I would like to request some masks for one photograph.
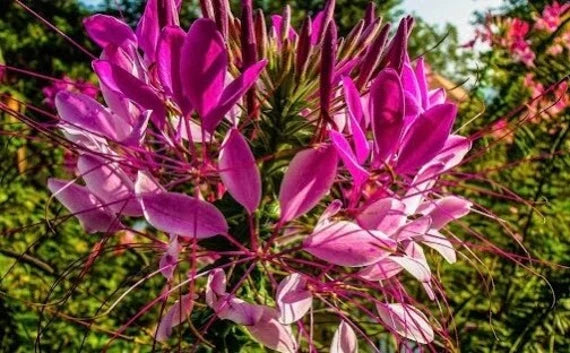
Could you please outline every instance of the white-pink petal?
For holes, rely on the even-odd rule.
[[[377,304],[377,310],[382,320],[389,330],[398,334],[401,336],[422,344],[426,344],[432,342],[434,338],[434,333],[429,321],[425,315],[413,306],[406,304],[395,303],[393,304]]]
[[[351,326],[343,320],[340,324],[334,335],[332,340],[330,349],[330,353],[358,353],[358,345],[357,338]]]
[[[312,293],[306,289],[306,280],[299,274],[295,273],[285,277],[279,284],[276,293],[276,301],[280,316],[279,317],[279,321],[284,324],[290,324],[299,320],[308,312],[312,305]]]

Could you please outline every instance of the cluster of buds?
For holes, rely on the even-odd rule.
[[[455,247],[446,226],[469,212],[473,204],[438,187],[442,176],[461,163],[471,146],[471,140],[451,133],[457,111],[442,89],[429,90],[422,59],[411,61],[407,51],[407,41],[413,26],[413,18],[403,18],[393,36],[371,4],[365,16],[345,38],[339,37],[333,16],[336,3],[332,0],[315,17],[307,17],[298,31],[292,26],[289,6],[267,26],[265,14],[252,8],[251,0],[243,0],[240,18],[232,14],[227,0],[201,1],[203,15],[186,30],[179,26],[180,0],[150,0],[135,31],[115,17],[96,15],[84,20],[88,34],[103,50],[93,65],[106,106],[79,92],[60,91],[55,100],[61,131],[78,157],[75,180],[49,179],[48,188],[89,233],[120,234],[131,232],[136,239],[155,244],[157,273],[164,275],[166,288],[160,298],[171,303],[157,321],[155,339],[167,342],[175,326],[185,323],[197,309],[211,312],[211,321],[197,327],[200,339],[187,337],[197,346],[215,320],[228,320],[246,329],[257,342],[279,352],[295,352],[306,343],[309,352],[316,352],[314,319],[323,313],[336,315],[338,327],[330,345],[330,352],[356,353],[359,340],[379,352],[367,328],[380,326],[395,336],[402,348],[437,341],[440,347],[452,346],[443,328],[406,289],[418,281],[432,301],[444,296],[431,271],[425,250],[433,250],[450,263],[457,261]],[[174,276],[184,262],[191,269],[183,276]],[[414,281],[406,282],[402,273],[408,273]],[[249,280],[253,273],[264,280]]]

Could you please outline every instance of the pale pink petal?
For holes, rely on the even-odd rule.
[[[427,216],[423,216],[409,222],[398,229],[397,233],[392,236],[392,238],[398,241],[408,240],[415,239],[413,238],[426,234],[432,224],[431,218]]]
[[[359,224],[366,229],[375,229],[380,230],[386,234],[390,235],[397,231],[405,222],[407,218],[405,212],[405,204],[394,198],[384,198],[375,201],[364,208],[356,217]]]
[[[221,179],[228,191],[233,197],[237,201],[245,207],[251,215],[258,206],[261,198],[261,177],[254,157],[247,141],[236,128],[229,129],[229,131],[222,145],[219,157],[219,171]]]
[[[381,232],[372,230],[365,230],[353,223],[345,221],[340,221],[320,228],[306,239],[303,244],[304,249],[316,257],[336,265],[354,267],[364,266],[372,264],[390,255],[396,246],[396,243]]]
[[[90,155],[83,155],[78,158],[77,168],[87,187],[91,192],[104,202],[106,206],[116,214],[131,216],[142,216],[142,210],[134,194],[134,185],[118,164]]]
[[[87,233],[104,232],[114,232],[120,229],[121,225],[118,219],[105,207],[101,203],[94,195],[90,193],[86,187],[80,186],[69,181],[52,178],[48,180],[48,188],[52,193],[56,199],[60,201],[79,221],[82,226]]]
[[[429,200],[422,204],[418,209],[418,213],[428,215],[432,220],[431,228],[439,230],[450,222],[458,219],[466,215],[470,212],[472,204],[471,202],[456,196],[449,196],[434,200]]]
[[[300,274],[295,273],[288,276],[280,282],[276,292],[276,298],[275,298],[280,315],[279,321],[284,324],[290,324],[299,320],[308,312],[312,305],[312,293],[306,289],[306,282]]]
[[[387,257],[374,264],[364,268],[358,272],[358,275],[363,278],[370,281],[379,281],[388,279],[393,277],[400,273],[404,269],[398,263],[391,260],[391,257]]]
[[[125,138],[126,134],[131,130],[127,123],[117,116],[113,116],[105,107],[92,98],[86,95],[62,90],[56,95],[55,104],[59,115],[64,122],[70,125],[64,124],[64,128],[68,126],[77,131],[85,130],[85,132],[90,132],[113,141],[119,141]]]
[[[178,256],[180,251],[178,237],[177,235],[172,235],[167,249],[161,258],[159,262],[159,268],[164,277],[169,280],[171,279],[175,269],[178,262]]]
[[[333,337],[330,349],[330,353],[358,353],[358,343],[357,338],[351,326],[344,321],[341,322]]]
[[[215,268],[210,272],[206,286],[206,292],[205,294],[206,302],[210,308],[215,308],[219,297],[226,295],[226,277],[223,269],[219,268]]]
[[[432,342],[434,338],[434,333],[426,316],[413,306],[406,304],[395,303],[393,304],[377,304],[377,310],[382,320],[389,330],[395,332],[401,336],[422,344],[426,344]]]
[[[181,300],[177,300],[169,309],[161,320],[158,326],[156,333],[156,341],[162,342],[168,339],[172,333],[173,328],[181,324],[186,321],[192,311],[194,300],[193,296],[190,294],[186,294],[181,297]]]
[[[216,307],[214,309],[217,315],[222,319],[229,320],[241,325],[251,326],[257,324],[261,319],[267,307],[260,305],[249,303],[229,295],[225,295],[216,303]]]
[[[330,218],[334,216],[341,210],[343,205],[341,200],[335,199],[330,203],[320,217],[315,228],[316,229],[330,223]]]
[[[456,253],[453,246],[449,240],[445,236],[439,232],[435,230],[430,230],[428,233],[423,235],[416,240],[420,241],[423,244],[437,251],[445,260],[451,264],[456,263]]]
[[[294,353],[297,351],[298,347],[296,340],[290,327],[279,322],[274,316],[271,309],[267,308],[264,312],[263,316],[257,324],[246,328],[253,337],[253,338],[268,348],[276,351],[280,353]]]
[[[336,174],[338,160],[336,149],[332,146],[323,146],[325,147],[307,149],[298,153],[291,162],[286,172],[280,187],[279,197],[281,212],[281,222],[287,222],[307,212],[317,205],[318,203],[330,189],[334,181]]]

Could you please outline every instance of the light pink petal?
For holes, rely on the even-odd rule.
[[[173,328],[177,326],[186,321],[192,311],[194,300],[191,294],[186,294],[181,297],[181,300],[177,300],[170,308],[166,313],[160,322],[157,329],[156,336],[156,341],[162,342],[168,339],[172,333]]]
[[[187,96],[193,108],[203,117],[210,113],[215,106],[217,106],[223,91],[226,72],[227,70],[227,55],[224,41],[214,22],[208,19],[198,19],[191,26],[186,36],[182,50],[182,57],[180,71],[184,92]]]
[[[178,262],[178,256],[180,251],[178,237],[177,235],[173,235],[170,237],[170,241],[166,251],[161,258],[159,262],[159,268],[164,277],[169,280],[171,279],[175,269]]]
[[[149,122],[152,115],[152,111],[147,110],[140,114],[138,119],[132,127],[132,129],[130,133],[125,139],[121,140],[121,144],[128,146],[140,146],[143,142],[145,138],[148,127]]]
[[[354,180],[355,185],[358,187],[367,181],[369,177],[369,172],[362,168],[359,164],[348,142],[342,134],[336,131],[332,130],[329,132],[331,140],[344,164],[347,169],[352,176]]]
[[[80,93],[75,93],[63,90],[56,95],[55,104],[59,115],[63,121],[70,124],[71,128],[79,131],[82,129],[114,141],[119,141],[123,139],[130,129],[127,123],[117,116],[113,116],[107,109],[95,100],[88,96]]]
[[[93,67],[101,82],[112,91],[123,95],[144,109],[153,111],[152,118],[153,123],[159,128],[163,126],[166,115],[164,104],[153,89],[145,83],[123,69],[104,60],[97,60],[93,62]]]
[[[206,131],[211,132],[213,131],[224,117],[239,101],[254,84],[265,67],[267,63],[265,59],[254,64],[248,68],[236,79],[229,84],[224,90],[216,107],[203,117],[203,125]]]
[[[281,323],[270,313],[270,309],[267,307],[261,320],[255,325],[246,328],[253,337],[253,338],[268,348],[276,351],[280,353],[294,353],[297,351],[298,347],[296,340],[290,327]]]
[[[445,260],[451,264],[456,263],[456,253],[451,243],[444,235],[439,232],[435,230],[431,230],[427,233],[417,239],[419,241],[423,244],[437,251]]]
[[[182,50],[186,34],[180,27],[174,26],[168,26],[162,31],[157,48],[156,58],[157,62],[157,69],[158,77],[165,91],[178,105],[182,111],[184,116],[190,113],[191,109],[191,105],[189,99],[183,93],[183,79],[180,74],[180,70]]]
[[[307,212],[318,204],[318,203],[330,189],[334,181],[336,174],[338,159],[336,149],[332,146],[324,146],[326,147],[306,149],[300,152],[293,158],[286,172],[280,187],[279,199],[281,211],[281,222],[287,222]]]
[[[312,293],[306,289],[306,282],[300,274],[295,273],[288,276],[279,283],[276,294],[276,302],[280,314],[279,321],[284,324],[290,324],[299,320],[308,312],[312,305]]]
[[[330,218],[334,216],[341,210],[343,205],[341,200],[335,199],[330,203],[320,217],[315,228],[316,229],[322,226],[326,225],[330,223]]]
[[[356,217],[359,224],[365,229],[375,229],[380,230],[386,234],[390,235],[397,231],[406,221],[407,217],[405,213],[405,205],[399,200],[392,198],[384,198],[375,201],[364,208]]]
[[[413,306],[406,304],[395,303],[393,304],[377,304],[377,310],[382,320],[389,330],[395,332],[401,336],[422,344],[426,344],[432,342],[434,338],[434,333],[426,316]]]
[[[78,170],[86,184],[87,188],[95,195],[104,202],[106,206],[116,214],[131,216],[142,216],[142,210],[134,194],[134,185],[121,168],[116,164],[91,155],[83,155],[79,157],[77,165]]]
[[[79,221],[82,226],[87,233],[104,232],[114,232],[120,229],[121,225],[119,221],[108,209],[103,206],[99,200],[84,187],[64,180],[52,178],[48,180],[48,188],[52,193],[56,199],[60,201]]]
[[[443,163],[444,165],[443,171],[448,170],[460,164],[463,159],[472,147],[472,143],[471,139],[457,135],[450,135],[446,141],[442,149],[434,159],[429,163]]]
[[[102,48],[104,48],[111,44],[120,47],[127,47],[136,44],[137,40],[135,34],[127,24],[114,17],[100,14],[97,14],[84,19],[83,23],[90,38],[98,44]]]
[[[419,207],[418,212],[429,216],[432,220],[431,228],[439,230],[450,222],[458,219],[466,215],[470,212],[472,204],[471,202],[456,196],[448,196],[440,199],[427,201]]]
[[[381,162],[386,160],[395,152],[402,133],[404,122],[404,96],[403,89],[398,74],[393,69],[385,69],[379,73],[376,79],[374,80],[370,89],[370,114],[376,152],[377,157]]]
[[[330,353],[358,353],[358,345],[357,338],[351,326],[344,321],[341,322],[333,337],[330,349]]]
[[[316,257],[336,265],[352,267],[366,266],[374,263],[388,256],[396,248],[396,243],[381,232],[372,230],[365,230],[353,223],[345,221],[340,221],[320,228],[306,239],[303,244],[304,249]]]
[[[229,129],[229,131],[222,145],[219,157],[219,166],[220,176],[225,186],[234,199],[244,206],[250,214],[258,207],[261,197],[261,180],[259,171],[254,157],[247,141],[236,128]]]
[[[159,192],[157,193],[144,193],[137,195],[141,203],[146,220],[158,230],[168,233],[177,234],[187,238],[191,238],[195,237],[201,239],[227,233],[228,226],[223,215],[216,207],[209,203],[180,193],[166,192]]]
[[[418,208],[425,198],[427,194],[437,181],[437,176],[443,171],[444,165],[441,163],[436,163],[434,164],[430,164],[422,167],[410,185],[408,190],[402,200],[406,207],[406,212],[408,215],[412,215],[416,214]]]
[[[149,174],[147,172],[139,171],[137,177],[135,184],[135,193],[137,196],[144,194],[157,193],[166,192],[166,190]]]
[[[429,106],[437,105],[440,104],[444,104],[446,101],[446,92],[443,88],[439,88],[429,92]]]
[[[402,226],[398,231],[392,238],[398,241],[408,240],[413,239],[420,236],[425,234],[430,228],[432,221],[430,217],[425,216],[416,219]]]
[[[249,303],[237,298],[227,295],[221,298],[217,303],[215,310],[218,316],[222,319],[229,320],[241,325],[251,326],[257,324],[261,319],[264,314],[265,306]]]
[[[223,269],[215,268],[210,272],[206,286],[206,290],[205,295],[207,305],[211,308],[215,309],[217,305],[218,297],[224,296],[226,293],[226,277]]]
[[[397,263],[401,266],[420,282],[424,282],[426,283],[430,282],[431,276],[431,271],[428,264],[424,253],[422,248],[418,244],[414,242],[410,242],[406,247],[405,252],[407,256],[394,256],[388,257],[393,261]]]
[[[435,157],[442,149],[449,136],[452,127],[457,113],[457,107],[452,104],[442,104],[431,108],[417,118],[409,129],[402,143],[402,147],[399,154],[396,171],[400,173],[409,173],[415,171]]]
[[[363,278],[370,281],[379,281],[388,279],[393,277],[400,273],[404,268],[396,262],[391,260],[392,257],[387,257],[374,264],[364,268],[358,272],[358,275]]]

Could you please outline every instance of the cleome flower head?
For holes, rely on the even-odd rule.
[[[429,89],[423,59],[411,60],[406,47],[414,20],[404,17],[394,31],[375,14],[374,5],[346,37],[339,37],[333,15],[336,2],[330,0],[321,12],[305,19],[299,29],[291,25],[291,8],[269,18],[243,0],[240,18],[236,17],[225,0],[201,1],[204,16],[183,29],[178,18],[180,0],[149,0],[136,30],[115,17],[96,15],[84,20],[87,33],[103,50],[93,65],[104,103],[80,92],[63,90],[55,96],[59,128],[78,157],[75,180],[50,179],[47,187],[89,233],[126,234],[157,246],[156,269],[166,277],[162,298],[170,303],[157,319],[155,339],[166,343],[175,328],[207,312],[209,320],[193,323],[202,336],[218,319],[235,323],[262,345],[277,352],[316,351],[314,333],[316,317],[332,314],[337,325],[330,329],[330,352],[352,353],[364,346],[379,351],[368,335],[382,327],[406,347],[408,343],[450,345],[439,322],[406,291],[419,283],[431,301],[443,297],[430,268],[428,252],[434,251],[450,263],[457,261],[454,241],[446,226],[471,212],[472,203],[439,187],[440,178],[460,164],[471,147],[471,140],[451,132],[458,108],[447,100],[444,89]],[[203,341],[198,335],[187,338],[190,345],[197,346]],[[173,274],[190,269],[182,278]]]

